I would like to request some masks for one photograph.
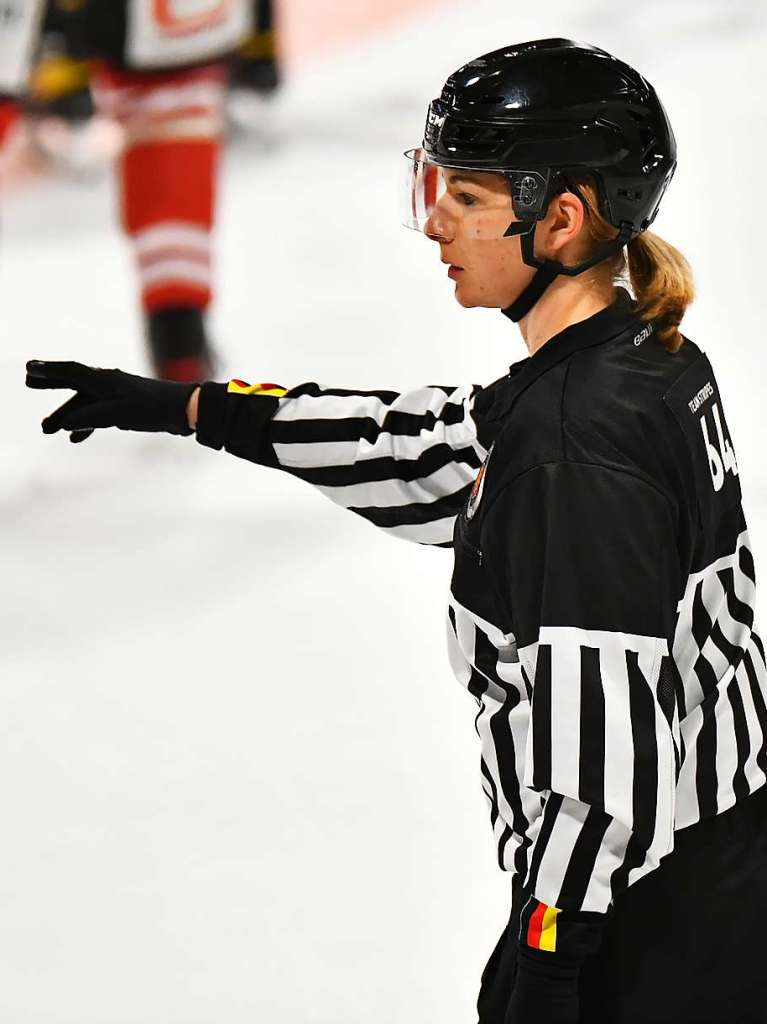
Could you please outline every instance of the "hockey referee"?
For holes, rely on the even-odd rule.
[[[461,305],[495,307],[519,326],[529,354],[490,386],[426,387],[405,393],[246,383],[175,384],[72,363],[30,361],[27,386],[77,392],[42,423],[45,434],[65,429],[77,443],[99,427],[195,434],[201,444],[289,472],[389,533],[415,542],[454,548],[447,642],[454,672],[476,702],[482,778],[500,863],[512,878],[511,917],[483,973],[478,1005],[480,1024],[760,1024],[767,1022],[767,974],[763,961],[767,897],[767,667],[754,620],[755,572],[743,510],[737,462],[712,364],[678,328],[694,293],[690,267],[678,251],[649,230],[676,166],[675,137],[656,91],[637,71],[600,49],[561,38],[511,45],[471,61],[452,75],[429,108],[422,147],[409,152],[405,220],[436,243]]]

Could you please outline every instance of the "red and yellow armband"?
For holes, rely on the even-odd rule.
[[[200,388],[196,437],[201,444],[219,450],[223,448],[230,453],[263,465],[277,466],[278,464],[270,439],[272,418],[279,408],[279,400],[288,393],[286,389],[272,382],[251,383],[238,379],[233,379],[226,383],[205,382]]]
[[[237,379],[233,379],[228,382],[227,393],[246,395],[260,395],[276,397],[283,397],[286,393],[287,389],[273,383],[261,383],[251,385],[244,381]]]

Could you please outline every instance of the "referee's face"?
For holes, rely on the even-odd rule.
[[[455,283],[455,297],[462,306],[503,308],[513,302],[532,278],[534,271],[522,261],[519,236],[504,237],[504,233],[511,222],[517,219],[513,213],[508,180],[499,174],[444,169],[446,189],[433,208],[425,227],[426,236],[439,243],[442,262],[448,265],[448,275]]]

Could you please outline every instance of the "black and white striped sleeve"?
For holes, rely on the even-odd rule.
[[[666,495],[634,473],[596,465],[561,462],[537,466],[510,482],[486,511],[482,548],[512,622],[532,704],[522,785],[541,794],[542,808],[529,855],[520,937],[523,947],[579,957],[594,950],[614,896],[655,868],[673,848],[675,789],[678,770],[679,720],[667,674],[679,578],[674,507]]]
[[[393,535],[422,544],[451,546],[455,517],[469,493],[486,452],[472,411],[479,386],[456,387],[428,386],[407,392],[346,390],[305,383],[287,390],[273,384],[250,385],[236,380],[226,384],[206,383],[201,389],[196,437],[201,443],[265,465],[278,467],[314,485],[327,497]]]

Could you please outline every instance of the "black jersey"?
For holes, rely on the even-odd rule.
[[[592,950],[615,896],[654,868],[674,849],[674,831],[725,810],[767,782],[767,675],[763,647],[754,627],[755,573],[742,506],[738,469],[715,377],[708,359],[689,338],[675,354],[667,351],[622,288],[615,304],[561,332],[489,387],[426,387],[408,393],[343,391],[307,383],[287,390],[274,385],[204,384],[199,401],[198,441],[303,478],[340,504],[399,537],[455,549],[448,613],[448,649],[454,673],[476,701],[482,777],[501,867],[522,877],[527,897],[519,936],[530,946],[567,956]]]

